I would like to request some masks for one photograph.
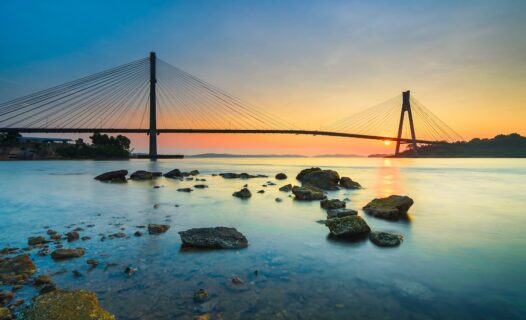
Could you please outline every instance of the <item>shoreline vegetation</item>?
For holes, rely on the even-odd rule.
[[[84,160],[88,159],[101,160],[110,160],[129,159],[131,155],[130,147],[131,141],[126,137],[121,135],[111,136],[105,134],[95,133],[89,137],[92,143],[86,143],[83,139],[79,138],[72,143],[67,143],[71,139],[63,139],[33,138],[23,137],[17,133],[0,133],[0,160]]]
[[[123,135],[111,136],[105,134],[95,133],[90,137],[92,143],[87,143],[80,138],[71,143],[67,143],[71,139],[55,139],[22,137],[19,133],[0,133],[0,160],[126,160],[136,158],[147,158],[147,154],[141,153],[133,153],[130,149],[131,140]],[[431,145],[419,145],[418,150],[418,158],[526,158],[526,138],[516,133],[506,135],[501,134],[491,138],[475,138],[466,142],[447,143]],[[170,156],[170,158],[345,158],[368,157],[354,154],[324,154],[311,156],[296,154],[240,154],[218,153],[204,153],[191,155]],[[369,158],[415,158],[410,144],[397,156],[390,154],[370,154]]]
[[[493,138],[486,139],[475,138],[470,141],[419,146],[418,149],[418,157],[421,158],[522,158],[526,157],[526,137],[520,135],[516,133],[506,135],[502,134],[498,135]],[[415,157],[410,144],[408,148],[397,156],[399,158],[411,158]]]

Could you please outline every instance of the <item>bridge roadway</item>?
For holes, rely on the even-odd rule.
[[[353,138],[377,140],[390,141],[399,141],[403,143],[413,143],[412,139],[401,138],[370,135],[357,134],[325,131],[301,130],[269,130],[247,129],[156,129],[157,134],[166,133],[185,133],[189,134],[204,133],[210,133],[215,134],[219,133],[228,134],[289,134],[298,135],[329,136]],[[149,129],[106,128],[105,128],[0,128],[0,132],[40,133],[92,133],[96,132],[103,133],[150,133]],[[429,144],[433,144],[444,143],[441,141],[416,140],[416,143]]]

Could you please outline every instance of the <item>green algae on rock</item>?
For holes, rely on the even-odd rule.
[[[0,259],[0,284],[16,284],[25,282],[30,275],[34,273],[37,269],[30,258],[28,254],[23,254],[10,258]]]
[[[347,217],[329,219],[325,222],[330,231],[330,235],[335,237],[350,238],[362,236],[372,231],[363,218],[359,216],[345,216]]]
[[[79,320],[114,320],[115,316],[111,314],[100,306],[96,294],[93,292],[82,290],[69,291],[61,290],[58,290],[40,295],[33,299],[32,303],[24,312],[24,319],[29,320],[68,320],[72,319]]]

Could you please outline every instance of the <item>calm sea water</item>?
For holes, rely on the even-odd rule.
[[[102,305],[121,319],[190,319],[206,313],[228,319],[526,319],[526,159],[443,159],[275,158],[255,159],[201,159],[163,160],[153,163],[146,160],[120,161],[40,161],[0,163],[0,246],[24,246],[29,236],[45,235],[45,225],[64,233],[80,225],[92,240],[72,242],[70,246],[87,248],[83,258],[56,263],[49,257],[32,256],[42,274],[53,274],[54,281],[62,288],[83,288],[97,292]],[[303,168],[312,166],[332,169],[361,183],[364,190],[329,192],[329,198],[351,198],[348,207],[357,209],[373,230],[399,231],[406,238],[399,248],[380,248],[365,240],[348,243],[327,239],[328,229],[315,221],[326,218],[318,202],[296,202],[277,189],[283,184],[296,182],[293,177]],[[205,226],[234,226],[248,237],[250,245],[245,250],[188,252],[180,250],[178,231]],[[193,186],[196,182],[161,178],[153,181],[106,184],[92,179],[99,173],[115,169],[166,171],[173,169],[198,169],[210,188],[189,193],[176,192],[176,188]],[[415,199],[409,221],[389,222],[366,215],[359,209],[371,199],[391,194],[407,195]],[[172,228],[164,235],[133,237],[136,226],[149,223],[168,223]],[[245,172],[270,175],[269,179],[231,180],[210,176],[221,172]],[[206,288],[211,298],[202,304],[192,302],[193,291]],[[246,182],[253,193],[252,198],[246,201],[232,197]],[[290,179],[265,188],[262,184],[279,172],[285,172]],[[130,238],[100,241],[100,234],[118,233],[123,228]],[[85,261],[92,257],[102,264],[90,271]],[[29,299],[34,293],[30,287],[18,292],[19,297]],[[240,286],[232,285],[230,278],[239,276],[246,284]],[[123,271],[128,265],[139,269],[129,277]],[[73,276],[71,270],[79,270],[83,275],[80,279]],[[117,263],[117,266],[105,268],[104,263]],[[284,198],[280,204],[274,201],[275,197]]]

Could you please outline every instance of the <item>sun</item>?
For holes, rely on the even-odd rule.
[[[387,146],[391,144],[391,141],[389,140],[384,140],[384,144]]]

